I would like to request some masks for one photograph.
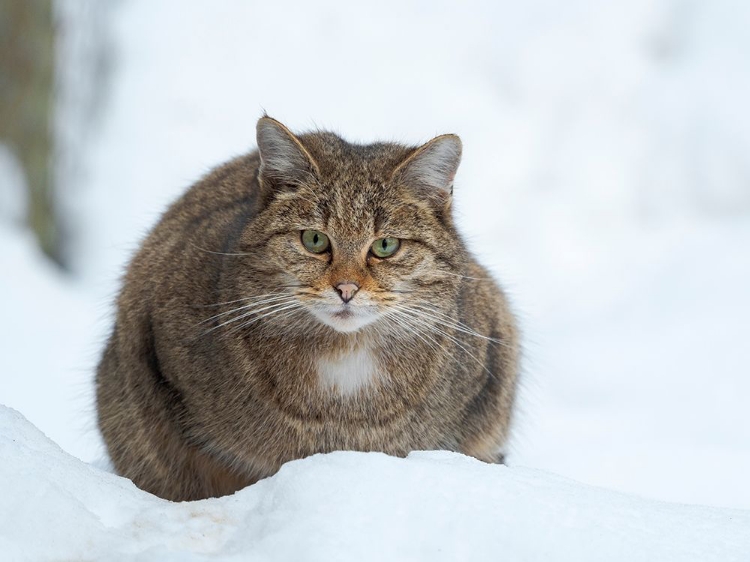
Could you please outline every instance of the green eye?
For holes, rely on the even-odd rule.
[[[328,237],[321,232],[314,230],[304,230],[302,233],[302,242],[306,249],[311,252],[317,254],[325,252],[330,246]]]
[[[376,240],[371,246],[371,250],[374,255],[380,258],[386,258],[392,256],[398,249],[400,245],[400,241],[396,238],[389,237]]]

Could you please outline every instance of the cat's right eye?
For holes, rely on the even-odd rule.
[[[322,253],[328,250],[330,246],[329,238],[324,233],[314,230],[304,230],[301,235],[301,239],[303,244],[307,250],[313,253],[318,254]]]

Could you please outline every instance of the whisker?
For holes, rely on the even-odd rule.
[[[424,318],[428,318],[439,324],[445,325],[458,331],[470,335],[501,345],[507,345],[500,340],[486,336],[477,332],[470,327],[462,323],[443,313],[439,313],[440,316],[433,314],[434,311],[426,309],[416,304],[412,304],[407,306],[397,305],[391,305],[392,307],[400,309],[404,312],[411,313]]]
[[[506,345],[506,343],[498,339],[481,334],[469,326],[442,312],[424,306],[418,303],[411,303],[401,307],[408,309],[413,309],[414,312],[418,311],[438,322],[446,324],[458,331],[495,343],[502,345]]]
[[[282,311],[274,311],[274,320],[277,321],[285,319],[297,313],[305,311],[305,307],[301,305],[293,307],[289,310],[280,314],[277,317],[276,313]]]
[[[254,301],[268,297],[284,295],[288,295],[291,293],[279,291],[279,292],[269,293],[257,295],[249,297],[245,297],[229,301],[225,301],[212,304],[200,305],[193,305],[194,308],[200,308],[215,307],[239,302],[248,301]],[[282,285],[279,287],[288,288],[298,288],[299,285],[296,286],[292,285],[290,286]]]
[[[403,319],[414,327],[420,326],[433,332],[443,336],[448,339],[464,351],[467,355],[473,359],[481,366],[484,371],[497,380],[497,376],[488,369],[485,364],[481,361],[473,354],[456,338],[438,327],[438,326],[428,323],[417,315],[411,316],[407,315],[406,312],[401,311],[400,313],[403,314]]]
[[[290,304],[282,303],[287,305],[277,309],[276,309],[246,321],[239,325],[232,328],[227,334],[232,334],[242,330],[259,321],[286,310],[293,309],[301,309],[302,305],[296,302]],[[248,314],[242,315],[242,319],[248,316]]]
[[[229,301],[220,302],[212,304],[200,305],[192,305],[192,308],[205,308],[222,306],[224,305],[251,300],[254,297],[246,297],[238,299]]]
[[[230,310],[219,313],[198,323],[194,327],[204,324],[218,318],[237,312],[265,304],[285,299],[292,298],[292,295],[284,294],[280,294],[280,295],[268,298],[258,301],[259,300],[254,300],[248,304],[236,307]]]
[[[453,338],[441,330],[437,330],[431,325],[415,321],[415,318],[409,316],[402,312],[396,313],[401,315],[402,326],[405,324],[409,329],[409,333],[416,335],[430,346],[451,357],[455,361],[459,360],[449,351],[432,337],[429,333],[425,333],[428,329],[450,340],[462,349],[473,359],[491,376],[496,378],[494,374],[489,371],[484,364],[480,361],[464,347]],[[420,329],[429,340],[429,342],[424,339],[420,333]]]
[[[203,333],[202,335],[206,335],[211,332],[222,327],[227,325],[241,320],[247,317],[260,312],[278,307],[287,305],[294,300],[292,296],[288,301],[277,302],[273,304],[263,307],[259,309],[253,309],[243,313],[233,318],[223,322],[211,328]]]
[[[391,311],[384,314],[385,317],[389,318],[402,328],[403,328],[405,332],[410,333],[418,337],[427,344],[432,345],[427,340],[423,338],[419,331],[414,331],[413,328],[410,330],[410,326],[402,320],[404,319],[399,316],[403,314],[398,311]],[[436,346],[439,350],[440,346],[437,346],[437,342],[433,342],[433,347]]]
[[[463,275],[444,270],[440,269],[435,269],[434,271],[440,274],[452,276],[464,279],[482,281],[494,281],[493,277],[487,277],[483,278],[468,276]],[[433,272],[427,272],[427,275],[431,275],[437,277],[438,275]]]
[[[283,295],[292,293],[284,291],[278,291],[278,292],[262,294],[249,297],[245,297],[238,299],[211,304],[201,305],[193,305],[194,308],[202,308],[213,307],[245,301],[256,300],[272,296]],[[301,284],[289,284],[287,285],[275,285],[279,288],[284,289],[299,289],[304,286]],[[297,291],[298,294],[309,289],[304,287],[301,291]]]
[[[231,253],[214,251],[203,248],[197,245],[192,242],[189,242],[190,245],[197,249],[206,253],[217,255],[232,256],[250,256],[253,254],[247,253]]]

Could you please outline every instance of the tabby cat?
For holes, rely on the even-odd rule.
[[[503,292],[468,252],[453,224],[451,205],[454,178],[463,148],[456,135],[442,135],[417,148],[392,143],[350,144],[331,132],[315,132],[296,136],[275,119],[263,116],[257,124],[257,150],[222,165],[200,180],[164,214],[129,265],[118,300],[116,322],[97,370],[98,423],[117,472],[145,490],[171,500],[191,500],[228,494],[275,473],[288,460],[338,450],[379,451],[403,457],[413,450],[443,449],[460,452],[488,462],[501,462],[514,404],[519,349],[516,325]]]

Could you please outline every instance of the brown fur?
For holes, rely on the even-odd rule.
[[[413,148],[392,144],[352,145],[332,134],[319,132],[296,136],[266,116],[259,123],[260,149],[222,165],[196,184],[165,213],[129,266],[118,301],[117,320],[97,372],[98,422],[117,471],[144,489],[170,500],[189,500],[228,494],[276,472],[284,462],[313,454],[341,450],[380,451],[401,457],[413,450],[442,449],[462,452],[488,462],[498,462],[508,434],[516,387],[518,347],[516,326],[503,293],[469,254],[453,226],[450,209],[452,184],[436,188],[420,184],[423,170],[410,162],[439,144]],[[345,280],[361,286],[351,303],[370,302],[381,317],[356,331],[344,333],[320,322],[309,310],[331,300],[332,286]],[[316,367],[321,357],[334,361],[366,348],[378,366],[378,376],[365,386],[348,394],[320,384]],[[331,239],[331,253],[311,255],[300,242],[301,229],[323,230]],[[377,259],[366,251],[374,239],[387,236],[400,238],[402,246],[392,258]],[[263,148],[261,125],[275,138],[289,137],[280,157]],[[237,307],[267,294],[293,304],[284,312],[276,302],[237,311]],[[454,165],[436,175],[451,179],[460,155],[460,141],[451,136],[443,146],[458,147]],[[294,165],[285,171],[273,165],[289,157]],[[422,306],[400,316],[394,307]]]

